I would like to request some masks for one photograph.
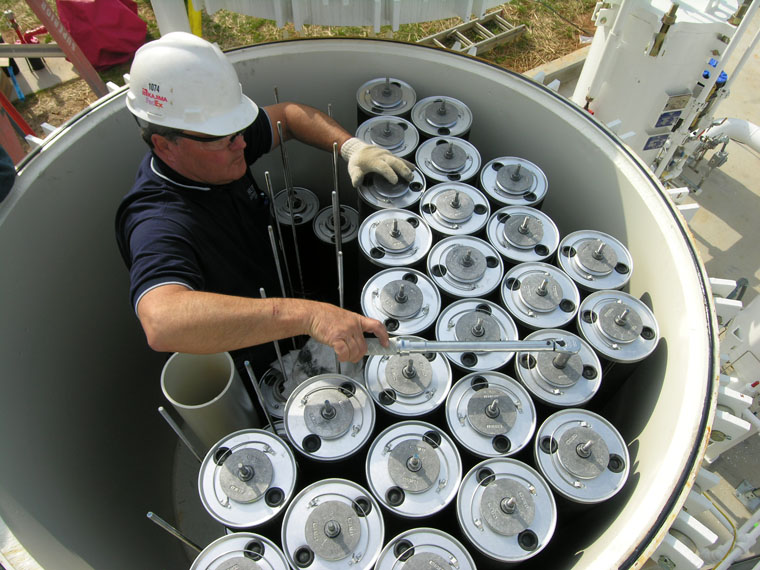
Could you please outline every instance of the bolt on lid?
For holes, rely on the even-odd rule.
[[[633,270],[633,261],[629,251],[621,242],[609,234],[592,230],[584,230],[571,233],[564,237],[559,245],[558,264],[582,289],[590,291],[617,289],[624,287],[629,281]]]
[[[539,473],[524,463],[508,458],[493,458],[480,462],[464,476],[457,499],[457,517],[464,533],[476,549],[494,560],[511,563],[524,561],[538,554],[549,543],[556,527],[557,508],[550,487]]]
[[[428,177],[439,182],[459,181],[466,182],[475,176],[480,168],[481,160],[480,154],[472,144],[462,139],[455,137],[435,137],[419,145],[415,154],[415,161],[419,169]]]
[[[536,411],[530,395],[516,380],[502,373],[489,371],[468,374],[454,384],[446,399],[446,418],[451,432],[457,441],[470,452],[480,457],[492,457],[513,455],[529,444],[536,427]]]
[[[408,530],[391,539],[381,552],[375,567],[376,570],[419,570],[444,569],[450,567],[455,560],[456,570],[475,570],[476,566],[466,547],[454,537],[438,529],[424,527]]]
[[[580,300],[580,295],[574,282],[561,270],[544,262],[526,262],[515,266],[507,272],[501,285],[501,293],[503,304],[515,318],[530,328],[554,328],[563,326],[570,322],[576,314]]]
[[[328,206],[320,210],[315,217],[313,223],[314,234],[323,242],[333,244],[335,243],[335,219],[332,206]],[[357,238],[359,226],[359,219],[358,212],[353,208],[344,205],[340,205],[338,222],[340,227],[341,243],[345,244]]]
[[[195,559],[190,570],[259,570],[264,567],[270,570],[289,570],[289,565],[285,556],[277,545],[266,537],[250,532],[236,532],[221,537],[210,543]]]
[[[542,202],[548,192],[548,180],[543,171],[535,164],[525,159],[516,157],[499,157],[486,163],[480,173],[480,181],[481,187],[487,195],[497,203],[507,206],[515,205],[522,206],[534,206]]]
[[[443,310],[436,321],[436,339],[442,341],[471,341],[518,340],[517,326],[505,309],[495,303],[482,299],[463,299],[452,303]],[[503,366],[512,359],[514,352],[446,352],[446,357],[453,363],[462,368],[473,371],[495,370]]]
[[[504,258],[515,263],[544,261],[553,255],[556,251],[560,241],[559,232],[556,225],[550,217],[541,211],[528,206],[507,206],[496,211],[489,219],[487,226],[488,240]]]
[[[365,388],[350,377],[338,374],[321,374],[313,377],[298,385],[293,391],[286,405],[284,418],[286,434],[297,450],[311,458],[324,461],[334,461],[346,458],[358,451],[368,439],[374,427],[375,418],[374,407]]]
[[[343,479],[324,479],[306,487],[294,498],[283,518],[281,540],[284,553],[293,568],[301,568],[309,566],[352,569],[357,570],[369,570],[373,565],[383,545],[384,535],[383,517],[378,504],[368,491],[354,482]]]
[[[487,241],[471,236],[453,236],[442,239],[431,248],[427,261],[428,274],[442,290],[456,297],[482,297],[495,290],[499,285],[503,276],[503,265],[500,255]]]
[[[255,527],[275,517],[285,506],[294,493],[296,480],[296,464],[290,447],[277,435],[258,429],[249,429],[236,432],[222,439],[210,449],[201,465],[198,484],[201,502],[212,517],[229,528],[242,529]]]
[[[373,173],[366,175],[357,190],[361,198],[368,204],[376,209],[389,209],[393,208],[400,209],[407,208],[417,203],[421,198],[425,190],[426,184],[424,176],[419,169],[414,168],[412,172],[412,181],[401,178],[395,183],[388,182],[383,176]]]
[[[659,328],[653,312],[640,300],[627,293],[620,291],[612,290],[610,291],[598,291],[589,295],[580,305],[577,318],[578,328],[583,336],[593,348],[606,358],[615,362],[638,362],[653,352],[659,340]]]
[[[414,353],[409,355],[373,356],[369,357],[365,365],[364,372],[365,383],[372,398],[381,407],[393,415],[419,417],[436,409],[443,403],[451,385],[452,375],[448,360],[442,355],[435,353],[422,354]],[[395,338],[409,340],[424,340],[415,336],[401,336]]]
[[[405,114],[411,111],[416,101],[416,94],[414,89],[407,83],[399,79],[388,77],[383,77],[370,80],[363,84],[357,91],[357,102],[360,109],[369,115],[389,115],[396,116]]]
[[[590,411],[571,408],[557,412],[546,419],[537,432],[534,447],[536,463],[550,485],[562,496],[572,501],[585,504],[594,504],[609,499],[622,489],[627,479],[630,461],[625,441],[613,425],[604,418]]]
[[[369,487],[376,499],[394,513],[407,518],[420,518],[429,516],[445,508],[455,497],[462,474],[461,459],[454,443],[449,436],[432,424],[415,420],[410,420],[397,423],[381,432],[372,443],[366,458],[366,474]]]
[[[576,354],[559,354],[551,352],[530,352],[520,353],[515,362],[515,369],[520,380],[533,396],[550,405],[560,407],[579,406],[589,401],[596,393],[601,385],[602,375],[602,368],[597,354],[588,343],[570,332],[559,329],[542,329],[529,334],[524,340],[539,340],[552,338],[561,339],[573,338],[580,342],[581,350]]]
[[[468,133],[472,124],[472,113],[468,106],[461,101],[450,97],[442,96],[426,97],[417,102],[412,109],[411,116],[412,121],[419,130],[430,136],[446,136],[461,137]]]
[[[490,209],[488,201],[484,195],[474,187],[464,183],[456,182],[444,182],[431,187],[422,196],[420,203],[420,211],[424,219],[429,223],[432,228],[441,233],[450,236],[476,233],[484,227],[488,220]]]
[[[369,279],[363,288],[361,296],[362,312],[367,316],[384,322],[388,331],[398,334],[414,334],[425,330],[433,324],[439,313],[441,304],[440,294],[434,282],[426,275],[416,270],[405,268],[391,268],[379,272]]]
[[[359,230],[359,245],[364,255],[372,262],[383,267],[410,266],[423,260],[427,254],[432,243],[432,233],[426,222],[418,215],[404,209],[383,209],[369,215],[361,224]]]
[[[403,158],[407,157],[414,152],[419,142],[419,133],[416,127],[410,122],[402,118],[385,115],[370,118],[358,126],[355,136],[363,141],[386,149],[396,156]]]

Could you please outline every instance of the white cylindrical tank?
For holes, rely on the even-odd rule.
[[[150,351],[128,300],[128,278],[114,239],[114,214],[146,149],[124,104],[124,89],[102,99],[71,121],[20,165],[16,186],[0,207],[0,339],[0,515],[21,543],[45,569],[187,568],[191,559],[176,541],[146,521],[145,512],[155,511],[199,542],[186,511],[201,505],[175,506],[173,476],[177,440],[155,411],[163,403],[158,379],[166,356]],[[420,97],[445,94],[467,103],[475,116],[469,139],[487,161],[500,156],[519,156],[541,165],[553,188],[542,207],[555,221],[562,235],[589,227],[624,240],[637,264],[628,291],[654,309],[662,337],[657,348],[618,389],[605,413],[627,442],[632,473],[621,492],[573,529],[572,541],[557,535],[542,556],[550,556],[552,568],[627,568],[646,558],[666,532],[685,499],[706,447],[719,363],[713,309],[707,293],[707,277],[684,223],[645,164],[586,112],[533,81],[477,59],[425,47],[376,40],[332,39],[282,42],[241,49],[231,53],[245,92],[262,106],[270,103],[275,84],[282,100],[297,100],[325,110],[331,103],[335,118],[350,131],[356,129],[355,92],[364,81],[389,74],[414,84]],[[330,155],[293,142],[289,149],[293,178],[326,198],[333,186]],[[262,181],[265,168],[272,172],[275,186],[284,184],[277,152],[257,163],[254,174]],[[342,175],[342,203],[355,199],[344,171]],[[192,485],[197,474],[187,473]]]

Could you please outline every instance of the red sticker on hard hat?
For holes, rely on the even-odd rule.
[[[158,108],[163,108],[163,103],[167,102],[167,98],[159,94],[159,85],[150,83],[148,88],[143,88],[142,93],[145,98],[145,102],[150,105],[154,106]]]

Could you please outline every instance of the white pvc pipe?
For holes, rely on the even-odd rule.
[[[745,144],[754,150],[760,153],[760,127],[749,121],[735,118],[724,118],[720,124],[711,126],[705,131],[704,136],[716,137],[725,134],[732,140]]]
[[[166,363],[161,374],[161,387],[164,395],[205,447],[204,452],[228,434],[242,429],[261,427],[259,420],[229,353],[224,352],[210,355],[173,354]]]
[[[737,541],[734,547],[728,555],[714,570],[726,570],[741,556],[748,552],[754,545],[760,537],[760,525],[755,526],[760,520],[760,510],[758,510],[737,530]]]

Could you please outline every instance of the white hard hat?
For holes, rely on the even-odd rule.
[[[213,135],[225,135],[239,131],[251,124],[258,114],[258,106],[244,94],[235,70],[230,62],[217,45],[185,32],[171,32],[156,40],[143,45],[137,50],[130,70],[129,89],[127,96],[127,107],[139,119],[162,126]]]

